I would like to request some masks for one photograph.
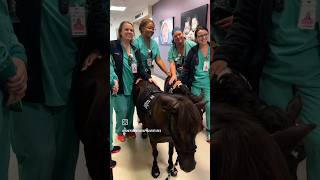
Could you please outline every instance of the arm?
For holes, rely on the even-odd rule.
[[[0,40],[6,48],[7,46],[8,55],[11,66],[9,67],[13,66],[15,70],[15,75],[10,77],[7,81],[6,83],[6,87],[7,87],[10,94],[14,93],[17,98],[17,99],[21,99],[23,97],[27,87],[27,76],[26,63],[27,59],[24,47],[19,43],[15,34],[12,26],[11,21],[8,10],[8,5],[7,7],[6,1],[0,1],[0,20],[1,18],[0,25]]]
[[[114,70],[113,61],[113,59],[111,55],[110,57],[110,87],[112,87],[112,94],[117,94],[117,93],[119,89],[118,78]]]
[[[94,50],[95,49],[98,50],[101,54],[105,54],[109,48],[107,47],[108,43],[109,35],[108,31],[109,29],[108,16],[107,12],[109,12],[107,8],[108,6],[109,1],[103,0],[88,0],[89,9],[88,18],[88,32],[89,42],[92,46]]]
[[[156,58],[156,62],[157,64],[164,73],[169,76],[170,75],[167,71],[167,69],[163,61],[160,56],[157,56]],[[171,70],[170,68],[170,72],[173,72]],[[175,68],[174,71],[175,73]]]
[[[234,14],[234,19],[233,24],[230,29],[222,45],[217,48],[214,55],[214,61],[220,60],[225,61],[231,65],[238,59],[236,57],[240,56],[244,49],[250,46],[254,39],[254,35],[256,34],[257,28],[259,5],[261,4],[261,0],[244,0],[240,1],[239,0],[236,10]]]

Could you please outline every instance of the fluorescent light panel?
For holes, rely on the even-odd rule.
[[[113,11],[125,11],[126,7],[114,6],[110,6],[110,10]]]

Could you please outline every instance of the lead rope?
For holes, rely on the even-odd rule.
[[[173,167],[172,168],[171,170],[170,168],[170,172],[169,170],[168,175],[166,179],[164,180],[170,180],[170,178],[172,175],[170,174],[175,173],[175,175],[176,175],[178,171],[177,171],[176,167],[178,164],[178,156],[176,160],[176,161]]]

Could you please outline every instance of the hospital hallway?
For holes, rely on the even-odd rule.
[[[121,151],[111,156],[113,160],[117,161],[117,164],[113,171],[114,180],[155,180],[151,175],[151,169],[153,160],[152,151],[149,139],[141,139],[141,133],[137,133],[137,137],[134,139],[128,139],[124,142],[120,142],[116,139],[116,135],[114,132],[114,145],[121,145]],[[210,180],[210,144],[206,142],[205,132],[203,131],[197,135],[196,140],[197,150],[195,154],[196,167],[191,173],[186,173],[181,170],[179,166],[177,166],[178,172],[178,176],[169,178],[176,180]],[[157,145],[159,154],[157,159],[161,175],[157,179],[164,180],[168,175],[166,171],[168,158],[168,143],[162,143]],[[80,148],[75,180],[91,180],[87,172],[83,148],[81,143]],[[18,171],[16,159],[13,153],[11,153],[9,172],[9,180],[18,180]],[[306,180],[305,161],[302,162],[298,169],[298,180]],[[137,116],[135,112],[134,119],[134,126],[136,129],[140,129],[141,125],[137,123]],[[163,88],[163,79],[154,76],[158,84]],[[115,128],[115,114],[114,112],[113,123]],[[173,160],[175,163],[176,157],[176,153],[174,153]]]

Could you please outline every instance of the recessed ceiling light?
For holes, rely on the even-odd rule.
[[[125,11],[126,7],[114,6],[110,6],[110,10],[113,11]]]

